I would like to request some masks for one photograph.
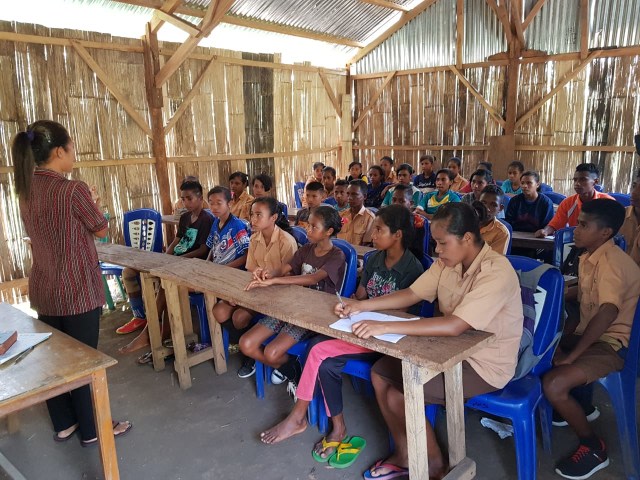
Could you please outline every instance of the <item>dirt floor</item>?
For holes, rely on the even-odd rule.
[[[316,428],[310,427],[301,435],[275,446],[265,446],[259,440],[259,433],[286,415],[293,403],[284,386],[267,386],[266,399],[256,399],[254,378],[240,380],[235,373],[239,365],[238,355],[231,355],[228,374],[217,376],[210,362],[192,368],[193,387],[185,392],[180,389],[171,362],[164,371],[156,373],[150,365],[138,366],[135,361],[139,354],[119,355],[116,350],[132,337],[116,335],[114,330],[130,318],[130,314],[121,308],[102,317],[99,349],[119,360],[119,364],[107,370],[112,411],[114,419],[130,419],[134,425],[133,431],[116,441],[120,473],[122,479],[309,480],[359,479],[366,468],[388,452],[387,433],[374,399],[355,393],[350,383],[344,382],[345,416],[351,434],[357,434],[367,439],[367,447],[353,466],[345,470],[333,469],[314,461],[310,454],[312,447],[321,437]],[[96,479],[103,477],[97,448],[81,448],[78,436],[66,443],[55,443],[52,439],[53,432],[44,404],[20,413],[21,429],[11,436],[6,432],[4,422],[0,422],[0,452],[26,479]],[[480,425],[481,414],[467,410],[466,419],[468,456],[477,461],[477,479],[498,480],[517,479],[513,438],[501,440],[498,435]],[[591,477],[596,480],[624,478],[614,417],[606,394],[597,391],[596,402],[603,415],[595,422],[597,432],[603,436],[609,447],[611,466]],[[575,437],[566,429],[554,428],[553,458],[545,453],[538,442],[538,479],[561,478],[553,472],[554,461],[571,450],[575,444]],[[441,438],[446,438],[446,422],[442,414],[438,419],[437,429]],[[11,477],[0,470],[0,480]]]

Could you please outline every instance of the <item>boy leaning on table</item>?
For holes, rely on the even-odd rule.
[[[557,464],[555,471],[564,478],[575,479],[586,479],[609,464],[605,443],[594,432],[582,407],[570,393],[572,389],[590,384],[614,371],[622,370],[640,290],[640,267],[612,241],[613,236],[618,232],[625,218],[625,208],[613,199],[596,199],[583,205],[574,234],[575,246],[587,250],[580,258],[579,265],[578,285],[570,288],[567,294],[567,303],[577,299],[579,303],[579,315],[569,315],[566,321],[563,335],[553,361],[554,366],[543,378],[544,394],[554,408],[557,415],[561,416],[579,437],[579,445],[575,452]]]

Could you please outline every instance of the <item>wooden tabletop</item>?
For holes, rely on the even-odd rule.
[[[375,339],[360,339],[350,333],[342,332],[328,327],[338,319],[333,312],[336,301],[336,296],[299,286],[285,286],[281,285],[254,289],[248,292],[243,290],[252,278],[250,273],[200,260],[191,259],[169,267],[153,269],[150,274],[174,282],[181,286],[214,293],[217,297],[313,331],[369,348],[384,354],[409,361],[414,364],[439,372],[449,369],[483,347],[493,339],[493,335],[485,332],[469,331],[458,337],[427,337],[407,336],[395,344]],[[401,312],[393,312],[399,316],[407,315]]]
[[[39,344],[17,364],[10,361],[0,367],[0,416],[3,416],[3,408],[8,402],[15,403],[26,397],[35,396],[85,377],[97,371],[117,364],[116,360],[82,343],[5,303],[0,303],[0,331],[16,330],[20,333],[36,333],[53,332],[50,338]]]
[[[353,246],[356,251],[357,255],[359,259],[363,259],[365,254],[372,251],[375,251],[376,249],[372,247],[361,246],[357,245],[353,245]]]
[[[512,237],[512,246],[522,248],[529,248],[551,250],[554,248],[554,238],[539,238],[535,237],[533,232],[528,232],[514,231]]]
[[[101,261],[125,267],[129,267],[142,272],[148,272],[153,269],[176,263],[186,261],[175,255],[168,255],[164,253],[151,252],[116,244],[95,242],[98,257]]]
[[[163,224],[165,224],[177,226],[179,223],[179,218],[174,215],[162,215],[162,220]]]

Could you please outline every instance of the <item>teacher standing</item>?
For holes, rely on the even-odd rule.
[[[29,296],[32,308],[37,312],[40,320],[93,348],[97,348],[100,316],[105,301],[94,237],[103,238],[108,234],[107,222],[92,198],[90,190],[84,182],[69,180],[64,175],[72,172],[76,149],[65,127],[57,122],[42,120],[29,125],[26,131],[18,133],[14,138],[12,148],[16,192],[19,196],[21,217],[31,241],[33,262],[29,283]],[[97,441],[90,387],[84,386],[48,400],[47,405],[55,432],[54,439],[59,442],[68,440],[79,430],[83,446],[95,445]],[[114,422],[114,432],[116,436],[126,433],[132,425],[126,422]]]

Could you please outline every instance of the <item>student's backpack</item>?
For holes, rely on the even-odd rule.
[[[562,274],[565,275],[578,276],[579,262],[579,257],[587,250],[583,248],[579,248],[574,245],[572,245],[568,254],[566,258],[563,262],[560,268]]]
[[[535,268],[527,272],[518,270],[517,273],[519,278],[524,317],[523,326],[523,332],[518,353],[518,361],[513,379],[517,380],[527,375],[551,349],[555,348],[561,336],[561,332],[558,332],[548,347],[538,355],[533,352],[536,311],[536,304],[534,296],[538,287],[539,280],[546,271],[555,267],[548,264],[542,264]],[[538,308],[542,308],[541,304]]]

